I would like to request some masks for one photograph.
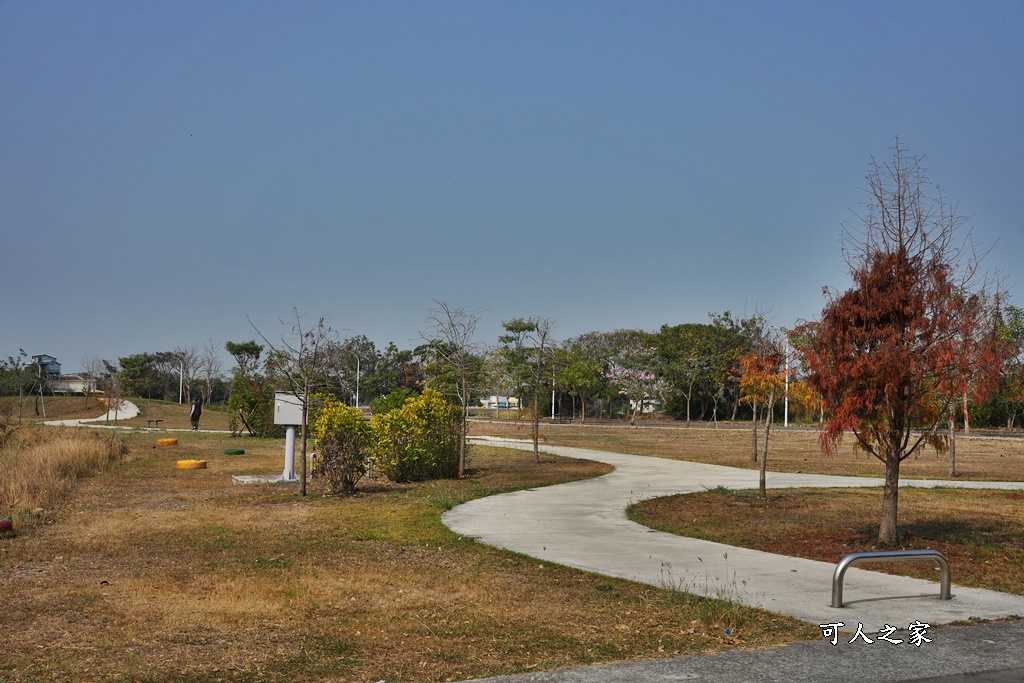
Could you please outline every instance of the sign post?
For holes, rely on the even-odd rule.
[[[275,392],[274,401],[274,424],[286,425],[285,458],[284,470],[281,477],[281,482],[293,482],[298,481],[295,471],[295,439],[296,427],[302,425],[302,402],[296,394],[283,392]]]

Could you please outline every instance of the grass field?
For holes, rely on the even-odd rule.
[[[106,414],[107,408],[97,397],[69,396],[47,396],[44,401],[46,416],[36,415],[33,400],[29,399],[25,405],[23,416],[23,421],[34,422],[74,419],[93,418]],[[151,420],[157,418],[163,420],[160,426],[164,429],[190,429],[189,404],[180,404],[175,401],[162,401],[133,397],[128,397],[140,410],[139,416],[131,419],[118,418],[117,424],[121,426],[147,428],[147,418]],[[200,425],[201,429],[208,430],[227,431],[229,417],[225,405],[204,406]],[[12,416],[7,419],[17,422],[17,398],[6,397],[0,399],[0,410],[5,410]]]
[[[659,530],[769,552],[785,548],[790,555],[836,564],[846,553],[875,550],[882,492],[878,489],[798,489],[770,491],[768,503],[760,501],[753,492],[709,492],[656,499],[632,505],[628,514],[633,520]],[[945,554],[950,563],[954,583],[1024,595],[1024,492],[972,490],[947,488],[933,489],[908,488],[900,491],[899,547],[907,549],[935,549]],[[938,581],[938,570],[934,563],[911,562],[861,563],[857,567]]]
[[[438,681],[730,648],[769,646],[820,636],[816,628],[767,612],[585,573],[486,547],[451,533],[439,521],[443,509],[477,496],[595,476],[608,471],[602,464],[545,457],[541,465],[532,464],[532,454],[478,447],[466,480],[397,486],[376,481],[362,482],[355,497],[331,497],[316,483],[303,499],[288,485],[233,485],[231,474],[279,474],[283,464],[283,442],[181,432],[178,446],[157,447],[158,433],[127,433],[130,455],[112,469],[81,480],[64,502],[39,512],[14,538],[0,539],[0,630],[6,638],[0,659],[2,681]],[[208,470],[177,470],[178,459],[205,459]],[[224,455],[225,448],[245,447],[245,455]]]
[[[780,547],[797,556],[834,563],[848,553],[874,549],[881,507],[882,488],[848,490],[770,490],[767,504],[758,500],[755,492],[712,492],[656,499],[632,506],[629,514],[633,520],[659,530],[776,553]],[[901,547],[938,549],[950,558],[955,583],[1024,594],[1024,492],[945,489],[902,489],[900,495]],[[756,469],[751,459],[750,430],[733,426],[685,428],[668,422],[634,428],[604,425],[542,425],[544,443],[648,455]],[[822,455],[813,429],[780,429],[772,434],[768,470],[883,477],[882,463],[848,446],[833,456]],[[1017,481],[1024,479],[1024,439],[960,437],[957,443],[958,479]],[[948,458],[929,449],[901,465],[901,478],[947,478]],[[861,567],[934,580],[937,569],[932,563],[864,563]],[[530,438],[529,424],[473,422],[474,433]]]
[[[700,423],[686,429],[683,423],[667,421],[650,423],[634,428],[617,425],[540,425],[543,443],[670,458],[753,469],[759,466],[751,460],[751,433],[749,425],[724,425],[717,429]],[[835,455],[822,454],[814,429],[777,427],[772,430],[767,466],[770,471],[833,474],[883,477],[885,468],[873,456],[854,449],[852,438],[848,439]],[[958,478],[973,480],[1008,481],[1024,481],[1024,439],[965,438],[960,435],[956,445]],[[901,464],[901,478],[948,479],[948,456],[927,448]],[[531,428],[528,423],[473,421],[470,425],[471,434],[531,438]]]

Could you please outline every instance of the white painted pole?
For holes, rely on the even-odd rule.
[[[297,479],[295,472],[295,444],[296,426],[289,424],[286,428],[285,457],[285,466],[281,477],[282,481],[296,481]]]

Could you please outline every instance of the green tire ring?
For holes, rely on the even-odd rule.
[[[222,452],[227,455],[243,455],[246,451],[243,449],[227,449]]]

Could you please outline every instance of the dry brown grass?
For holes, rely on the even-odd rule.
[[[605,465],[546,457],[538,467],[529,453],[477,448],[466,480],[394,486],[380,481],[363,481],[354,497],[331,497],[316,483],[302,500],[292,486],[232,486],[230,474],[279,473],[283,463],[282,440],[231,439],[199,434],[183,434],[177,447],[156,447],[154,434],[131,435],[132,456],[111,473],[81,481],[66,505],[49,510],[15,539],[0,540],[0,594],[18,598],[0,601],[0,632],[11,634],[0,660],[0,679],[12,681],[129,680],[152,681],[436,681],[743,646],[769,646],[821,634],[789,618],[573,570],[486,547],[457,536],[440,523],[440,513],[452,503],[490,493],[590,477],[608,471]],[[206,459],[209,470],[176,470],[177,459]],[[245,447],[243,456],[223,455],[224,448]]]
[[[679,423],[659,423],[634,428],[599,425],[542,425],[541,433],[545,443],[670,458],[753,469],[759,466],[751,461],[751,433],[748,425],[725,425],[717,429],[702,425],[687,429]],[[848,439],[836,455],[822,454],[815,430],[804,428],[777,429],[771,435],[768,462],[769,471],[833,474],[883,477],[885,469],[875,457],[853,448],[853,439]],[[957,462],[958,478],[971,480],[1024,481],[1024,439],[964,438],[957,439]],[[948,457],[929,448],[902,463],[901,478],[947,479]],[[530,438],[530,426],[525,423],[505,423],[474,421],[471,425],[471,434]]]
[[[26,425],[7,434],[0,446],[0,517],[13,518],[20,521],[37,509],[52,507],[64,498],[80,478],[106,470],[126,453],[123,439],[119,434],[69,429],[52,429]]]
[[[152,401],[142,398],[131,399],[141,409],[138,417],[127,420],[119,419],[119,425],[128,426],[143,427],[147,426],[147,419],[159,418],[163,421],[160,426],[165,429],[191,429],[190,416],[190,404],[167,401]],[[200,422],[200,429],[207,430],[228,431],[228,416],[225,406],[214,406],[204,407]]]
[[[23,416],[24,422],[93,418],[105,415],[107,408],[101,397],[93,395],[87,399],[82,396],[46,396],[45,401],[46,416],[36,415],[31,397],[26,403]],[[128,427],[147,427],[147,418],[151,420],[157,418],[163,420],[160,426],[164,429],[190,429],[189,404],[180,404],[175,401],[159,401],[142,398],[127,398],[140,408],[140,416],[130,419],[118,418],[117,425]],[[228,417],[225,406],[217,405],[204,408],[200,424],[202,430],[228,431]],[[0,413],[7,413],[9,421],[16,423],[18,414],[17,397],[2,397],[0,401]]]
[[[644,501],[629,508],[633,520],[663,531],[776,553],[780,548],[790,555],[835,563],[848,553],[875,549],[881,503],[881,489],[795,489],[770,491],[768,503],[760,502],[752,492],[724,493],[711,492]],[[1024,594],[1024,492],[913,488],[900,490],[900,548],[931,548],[944,553],[950,561],[954,583],[1020,594]],[[858,565],[871,569],[935,580],[938,568],[929,563],[907,562]]]

